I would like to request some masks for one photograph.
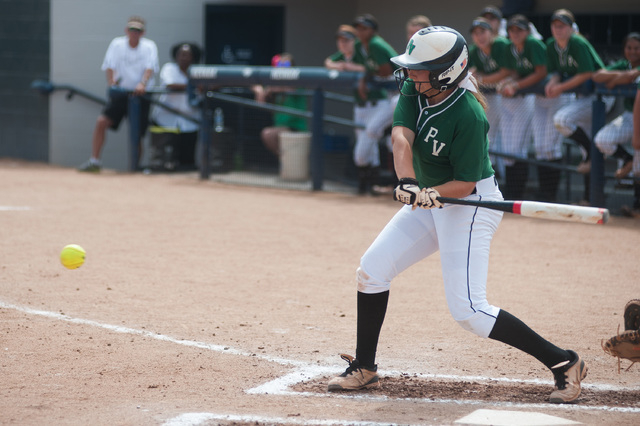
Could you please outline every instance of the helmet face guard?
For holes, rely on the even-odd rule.
[[[464,38],[455,30],[448,27],[439,26],[426,28],[417,32],[410,40],[404,54],[391,58],[391,61],[405,69],[430,71],[429,82],[432,88],[440,92],[456,87],[467,75],[469,65],[467,44]],[[404,72],[400,73],[395,72],[395,76],[400,88],[408,78],[408,73]]]

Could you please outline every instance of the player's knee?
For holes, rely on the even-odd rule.
[[[390,281],[383,280],[377,279],[365,271],[365,267],[361,264],[356,271],[356,275],[357,289],[359,292],[372,294],[376,293],[380,293],[389,290],[390,286]]]
[[[495,317],[493,317],[481,312],[476,312],[469,317],[464,319],[455,320],[462,328],[475,334],[483,338],[487,338],[489,335],[495,323]]]
[[[556,114],[554,117],[554,126],[563,136],[568,137],[575,132],[577,126],[573,123],[572,123],[570,119],[567,115],[563,114]]]
[[[105,129],[111,126],[112,122],[107,116],[103,115],[99,115],[96,121],[96,126],[100,129]]]
[[[473,303],[473,308],[467,304],[461,305],[457,307],[449,305],[450,311],[454,319],[462,328],[484,338],[488,337],[495,323],[495,320],[499,312],[499,308],[495,307],[486,301]]]

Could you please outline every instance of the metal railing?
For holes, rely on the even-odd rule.
[[[311,90],[302,90],[303,94],[312,97],[312,107],[310,111],[304,111],[271,104],[267,104],[225,93],[224,81],[211,80],[212,70],[223,68],[232,78],[234,85],[248,86],[258,82],[274,86],[294,86],[298,80],[282,78],[270,81],[268,73],[274,70],[270,67],[213,67],[199,66],[200,75],[205,76],[204,80],[190,81],[189,97],[202,110],[201,119],[194,118],[154,99],[152,95],[171,92],[162,88],[150,88],[145,97],[155,104],[200,125],[200,135],[202,150],[200,165],[200,178],[207,179],[210,175],[211,144],[214,137],[213,124],[213,116],[210,106],[210,100],[216,100],[241,105],[246,107],[285,113],[306,118],[312,121],[312,145],[310,157],[313,190],[322,190],[324,171],[322,148],[323,123],[331,123],[354,128],[363,127],[352,120],[324,114],[324,106],[325,98],[342,102],[353,102],[353,97],[330,92],[321,87],[316,87]],[[578,88],[575,93],[593,93],[597,95],[593,103],[592,135],[595,135],[605,125],[606,113],[602,96],[617,96],[634,97],[637,90],[637,85],[619,86],[613,89],[591,84]],[[604,188],[606,179],[614,179],[612,174],[605,174],[603,156],[592,141],[591,151],[590,196],[592,205],[601,207],[605,205]],[[136,170],[139,159],[139,129],[140,98],[136,96],[129,96],[130,120],[130,170]],[[76,94],[103,105],[107,103],[105,99],[71,85],[57,85],[47,81],[37,80],[32,83],[32,88],[46,95],[55,91],[67,91],[67,99],[72,99]],[[559,169],[570,174],[577,174],[577,167],[567,164],[556,164],[543,162],[530,158],[522,158],[491,149],[492,155],[525,162],[531,165],[542,165]],[[307,67],[313,78],[306,82],[307,86],[321,85],[323,78],[330,79],[325,68]],[[359,73],[345,73],[345,78],[336,84],[335,80],[328,82],[327,87],[352,87],[360,76]],[[216,86],[214,89],[198,93],[193,89],[197,85],[202,86],[203,81]],[[259,78],[247,79],[246,68],[259,69],[262,73]],[[540,93],[541,88],[537,87],[529,92]],[[117,87],[109,90],[123,91]]]

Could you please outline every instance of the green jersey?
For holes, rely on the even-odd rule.
[[[547,69],[550,74],[556,72],[560,74],[563,80],[578,74],[586,72],[593,72],[605,67],[599,56],[593,47],[585,38],[578,34],[572,34],[566,48],[562,49],[558,46],[554,39],[550,38],[546,43],[547,47]]]
[[[413,146],[413,164],[417,179],[422,187],[431,187],[455,180],[470,182],[476,182],[494,175],[488,151],[489,142],[487,136],[489,125],[483,108],[472,93],[462,88],[457,88],[447,99],[437,105],[429,106],[425,96],[400,96],[394,115],[393,126],[403,126],[413,131],[415,135]],[[409,82],[403,86],[402,94],[415,95],[415,86]]]
[[[287,127],[293,130],[301,131],[305,131],[308,129],[307,122],[307,118],[280,112],[276,112],[274,115],[274,125],[277,126]],[[298,94],[294,94],[278,93],[275,98],[274,104],[304,111],[307,111],[307,99],[304,95]]]
[[[521,78],[523,78],[533,73],[536,66],[545,65],[546,67],[547,62],[546,45],[541,41],[530,35],[525,40],[523,51],[519,52],[513,43],[509,44],[508,53],[505,68],[516,71]]]
[[[389,63],[394,70],[397,67],[389,60],[398,54],[380,35],[374,35],[369,42],[368,52],[360,41],[356,41],[353,62],[359,64],[364,65],[366,69],[366,73],[374,75],[379,71],[380,66]],[[383,99],[387,97],[387,92],[383,89],[375,89],[369,91],[367,100],[360,99],[356,91],[356,98],[361,102],[368,100],[372,100]]]
[[[504,67],[508,52],[509,40],[503,37],[499,36],[494,39],[489,55],[485,54],[480,48],[473,44],[469,46],[469,55],[470,67],[475,67],[480,72],[484,74],[491,74],[497,72],[500,68]]]
[[[622,59],[606,67],[607,70],[612,71],[627,71],[632,69],[631,64],[626,59]],[[634,97],[625,97],[623,104],[626,111],[633,111]],[[640,66],[635,68],[640,70]]]

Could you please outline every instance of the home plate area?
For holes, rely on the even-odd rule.
[[[381,377],[381,388],[358,391],[357,394],[400,399],[423,399],[437,401],[458,401],[471,403],[474,401],[488,403],[501,403],[518,405],[527,404],[546,404],[553,385],[521,382],[492,382],[482,383],[467,381],[438,381],[414,375],[404,374],[398,377]],[[618,390],[606,390],[594,389],[588,386],[583,386],[581,395],[576,402],[581,407],[600,408],[598,407],[617,408],[621,410],[640,411],[640,390],[626,390],[622,393]],[[326,384],[330,378],[325,377],[295,384],[291,389],[299,392],[326,393]],[[353,391],[344,391],[336,393],[348,395],[354,395]]]

